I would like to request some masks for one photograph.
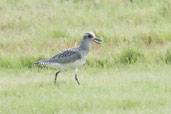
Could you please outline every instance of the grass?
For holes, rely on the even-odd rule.
[[[170,113],[171,101],[171,88],[170,84],[171,78],[170,66],[163,66],[163,70],[160,66],[153,66],[147,67],[142,65],[142,66],[137,68],[137,65],[133,65],[128,67],[123,67],[121,66],[114,69],[87,69],[87,72],[84,68],[79,71],[79,76],[81,84],[79,87],[74,79],[74,72],[72,71],[65,72],[60,74],[56,85],[53,84],[54,74],[54,70],[48,70],[38,69],[30,70],[26,69],[15,71],[6,70],[0,78],[0,85],[1,83],[0,92],[0,113],[8,114],[15,113],[50,113],[48,114],[57,113],[81,113],[85,114],[90,113],[107,113],[111,114],[116,113],[136,113],[140,114],[149,113],[162,114],[160,113],[168,114]]]
[[[161,63],[168,64],[168,62],[164,60],[168,48],[170,48],[171,36],[170,30],[171,26],[170,22],[171,18],[170,11],[171,13],[171,4],[170,0],[158,0],[160,1],[152,0],[148,1],[146,0],[140,1],[130,0],[88,0],[84,1],[80,0],[41,0],[36,1],[32,0],[1,0],[0,3],[0,31],[0,51],[1,51],[0,55],[1,61],[6,60],[16,61],[16,64],[20,62],[21,58],[25,57],[27,64],[31,64],[32,58],[36,60],[40,57],[48,58],[55,54],[64,48],[70,47],[74,45],[78,45],[84,32],[91,31],[95,32],[97,36],[102,38],[103,42],[101,46],[94,44],[92,52],[89,55],[90,60],[96,59],[98,55],[98,60],[94,62],[95,66],[102,65],[98,63],[101,61],[104,66],[113,66],[120,62],[123,63],[122,60],[128,58],[120,58],[121,51],[127,53],[127,48],[134,49],[142,55],[144,56],[144,60],[135,60],[145,63]],[[21,67],[28,67],[28,65],[24,65]],[[6,61],[10,64],[14,64],[9,61]],[[20,67],[19,63],[16,67]],[[29,57],[31,60],[28,61]]]
[[[41,113],[49,114],[58,113],[62,114],[71,113],[88,113],[92,114],[96,113],[137,114],[169,114],[171,111],[171,85],[170,87],[171,75],[171,50],[171,4],[170,0],[0,0],[0,89],[0,113],[5,114],[17,113],[18,114],[33,113],[37,114]],[[97,37],[100,37],[103,41],[101,45],[93,44],[92,49],[88,56],[88,59],[85,66],[79,70],[79,77],[81,82],[81,86],[77,85],[74,79],[74,71],[65,72],[60,74],[56,85],[53,85],[53,81],[55,70],[46,68],[38,68],[33,65],[34,62],[51,57],[63,49],[79,44],[83,34],[88,31],[92,31],[96,33]]]

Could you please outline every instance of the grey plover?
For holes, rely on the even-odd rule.
[[[88,32],[86,33],[85,33],[79,46],[72,48],[66,49],[62,51],[56,55],[51,58],[50,58],[46,60],[39,61],[36,63],[35,64],[46,66],[47,66],[55,68],[59,68],[61,69],[57,72],[56,72],[55,76],[54,83],[56,83],[56,80],[59,73],[63,71],[71,68],[75,69],[75,79],[80,86],[80,83],[77,76],[77,68],[83,65],[84,64],[85,64],[87,57],[88,53],[90,49],[91,42],[93,41],[99,44],[101,40],[95,36],[96,35],[92,32]]]

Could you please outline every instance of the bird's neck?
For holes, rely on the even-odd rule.
[[[79,48],[82,52],[83,51],[89,52],[91,44],[91,42],[83,39],[81,42],[80,46],[79,44]]]

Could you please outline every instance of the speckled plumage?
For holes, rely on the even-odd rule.
[[[63,64],[75,62],[76,60],[81,59],[81,54],[78,50],[78,47],[74,48],[72,48],[66,49],[62,51],[56,55],[51,58],[50,58],[47,60],[39,61],[38,64],[43,65],[45,65],[53,63],[58,63]]]
[[[59,66],[60,70],[61,71],[58,71],[55,75],[55,82],[56,84],[56,79],[58,74],[62,71],[66,70],[70,68],[75,68],[75,80],[76,80],[78,84],[80,84],[77,77],[77,67],[78,67],[82,66],[85,62],[87,58],[88,53],[90,49],[90,43],[93,41],[97,43],[99,43],[101,40],[95,37],[95,34],[92,32],[88,32],[90,33],[85,33],[81,42],[79,46],[77,47],[66,49],[62,51],[56,55],[46,60],[43,60],[36,63],[34,64],[49,66],[54,68],[58,68]]]

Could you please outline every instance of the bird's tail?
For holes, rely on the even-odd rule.
[[[33,64],[40,65],[46,65],[50,62],[47,60],[41,60],[43,61],[39,61]]]

